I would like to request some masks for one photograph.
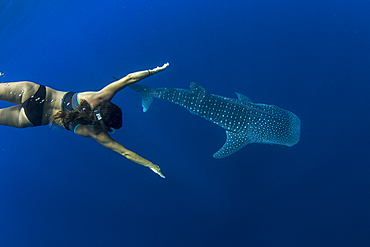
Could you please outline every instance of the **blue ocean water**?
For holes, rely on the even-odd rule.
[[[125,114],[125,126],[112,136],[120,143],[160,166],[166,178],[162,179],[149,170],[129,161],[89,139],[85,139],[64,130],[47,126],[23,129],[0,126],[0,246],[308,246],[370,246],[370,154],[369,150],[370,36],[370,1],[269,0],[257,1],[224,0],[214,1],[143,1],[94,0],[90,1],[2,0],[0,4],[0,72],[4,73],[0,81],[28,80],[64,91],[98,90],[113,80],[111,76],[120,77],[134,71],[150,69],[169,61],[170,68],[140,82],[153,87],[167,87],[188,88],[191,81],[199,83],[211,93],[236,98],[235,92],[242,93],[255,102],[277,105],[298,115],[302,123],[300,143],[290,148],[270,145],[251,144],[225,159],[216,160],[212,156],[223,144],[226,137],[223,129],[190,113],[179,106],[156,99],[147,113],[142,112],[140,95],[127,88],[115,96],[113,102],[121,106]],[[10,103],[0,102],[0,107],[8,107]]]

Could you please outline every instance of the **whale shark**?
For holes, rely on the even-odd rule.
[[[132,84],[128,86],[142,96],[142,102],[143,112],[146,112],[155,98],[163,99],[184,107],[192,113],[220,126],[226,130],[226,141],[222,147],[212,156],[218,159],[226,157],[234,153],[250,143],[273,144],[282,145],[290,147],[298,143],[300,139],[300,134],[301,122],[298,116],[291,112],[278,107],[274,105],[270,105],[259,103],[254,103],[246,96],[236,92],[238,99],[225,97],[209,93],[201,86],[194,82],[190,82],[190,90],[177,88],[159,88],[155,89],[141,84]]]

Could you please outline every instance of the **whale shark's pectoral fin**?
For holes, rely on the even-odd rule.
[[[239,150],[248,144],[253,142],[247,137],[245,132],[240,132],[236,133],[234,132],[226,131],[227,137],[226,143],[224,144],[222,148],[213,155],[213,157],[218,159],[227,157],[228,156]]]

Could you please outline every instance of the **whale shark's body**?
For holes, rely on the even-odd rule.
[[[139,84],[133,84],[128,87],[138,92],[142,97],[142,101],[143,111],[146,112],[153,100],[153,97],[169,101],[188,109],[191,113],[204,118],[220,126],[226,130],[227,138],[226,142],[220,150],[213,155],[214,158],[223,158],[232,154],[250,143],[256,143],[275,144],[289,146],[297,144],[300,138],[300,119],[293,113],[273,105],[254,103],[247,97],[241,94],[237,93],[238,99],[229,98],[209,93],[197,83],[191,82],[189,90],[173,88],[162,88],[154,89],[150,87]]]

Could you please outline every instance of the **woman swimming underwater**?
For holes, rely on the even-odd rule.
[[[19,128],[33,127],[50,124],[56,124],[79,135],[79,136],[92,138],[105,147],[114,151],[134,162],[149,168],[154,172],[164,178],[158,166],[127,149],[119,143],[112,139],[109,134],[115,129],[121,128],[122,124],[122,112],[120,108],[114,104],[110,102],[115,94],[127,86],[166,69],[170,65],[167,63],[162,66],[149,70],[145,70],[131,73],[122,78],[111,83],[99,91],[73,92],[58,91],[46,86],[27,81],[0,83],[0,99],[17,105],[6,108],[0,109],[0,125],[9,126]]]

